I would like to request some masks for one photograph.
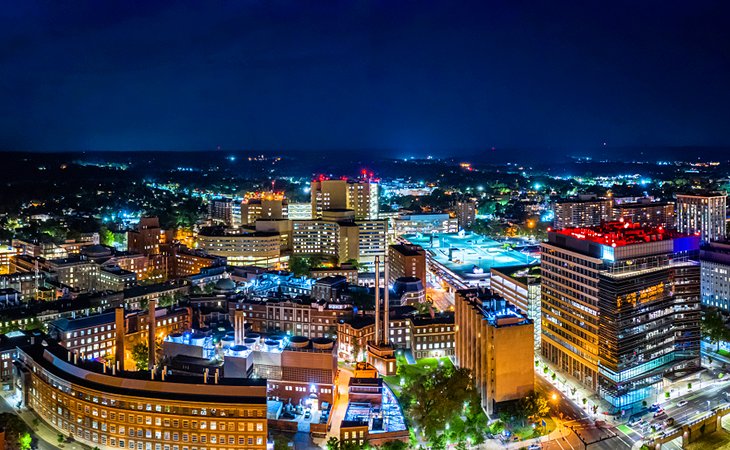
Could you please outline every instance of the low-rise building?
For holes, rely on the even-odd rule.
[[[267,424],[266,413],[267,387],[265,379],[228,379],[215,377],[141,373],[115,371],[97,362],[72,360],[67,349],[40,337],[30,344],[19,348],[15,384],[20,391],[21,405],[33,411],[47,424],[57,432],[91,447],[159,449],[182,450],[192,447],[216,449],[228,448],[265,449],[267,442]]]
[[[259,232],[240,228],[206,227],[198,235],[198,246],[209,254],[224,257],[229,265],[252,265],[266,267],[273,267],[281,263],[281,252],[280,235],[276,233]]]

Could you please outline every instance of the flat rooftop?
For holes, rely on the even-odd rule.
[[[664,241],[687,236],[684,234],[658,226],[647,226],[627,221],[611,221],[595,227],[576,227],[566,228],[550,231],[556,235],[562,235],[571,237],[613,247],[619,247],[629,245],[660,241]]]
[[[530,252],[522,252],[510,246],[483,235],[467,232],[463,233],[439,233],[431,235],[413,234],[402,236],[409,242],[420,246],[426,250],[433,261],[438,263],[454,273],[463,280],[476,280],[489,278],[490,268],[530,264],[537,263],[540,259]],[[530,246],[526,243],[523,247],[527,250]]]

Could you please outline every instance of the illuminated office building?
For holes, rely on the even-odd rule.
[[[699,233],[702,241],[707,242],[715,240],[724,240],[726,236],[727,208],[726,209],[727,194],[723,192],[708,192],[706,193],[677,194],[677,229],[681,232],[689,234]]]
[[[657,394],[664,377],[677,371],[690,371],[700,368],[700,266],[694,259],[698,256],[699,236],[686,235],[659,227],[647,227],[617,220],[598,227],[562,229],[548,232],[548,241],[542,244],[541,278],[542,326],[542,356],[565,374],[570,376],[608,401],[618,410]]]
[[[355,180],[339,179],[331,180],[322,177],[311,182],[311,200],[312,218],[322,217],[323,212],[330,209],[349,209],[355,211],[355,220],[371,220],[378,219],[379,204],[378,199],[378,182],[370,178],[363,178]]]
[[[512,404],[528,395],[534,388],[534,372],[533,323],[524,313],[504,299],[490,292],[473,289],[457,291],[455,299],[455,362],[458,367],[470,369],[482,402],[481,406],[488,415],[498,412],[502,406]]]
[[[611,199],[599,198],[594,195],[585,194],[574,198],[565,199],[557,201],[554,206],[554,212],[555,214],[554,225],[557,228],[593,226],[598,226],[605,221],[611,220],[613,216],[613,203]]]

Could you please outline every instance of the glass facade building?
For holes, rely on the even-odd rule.
[[[544,243],[542,259],[543,357],[611,403],[619,411],[652,395],[659,389],[665,376],[680,370],[692,370],[700,367],[700,266],[695,260],[699,247],[699,236],[686,236],[657,227],[645,227],[627,222],[618,221],[591,228],[571,228],[550,232],[548,242]]]

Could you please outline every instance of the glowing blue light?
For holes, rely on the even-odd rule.
[[[534,189],[537,190],[538,190],[542,187],[540,183],[535,183],[534,185]]]

